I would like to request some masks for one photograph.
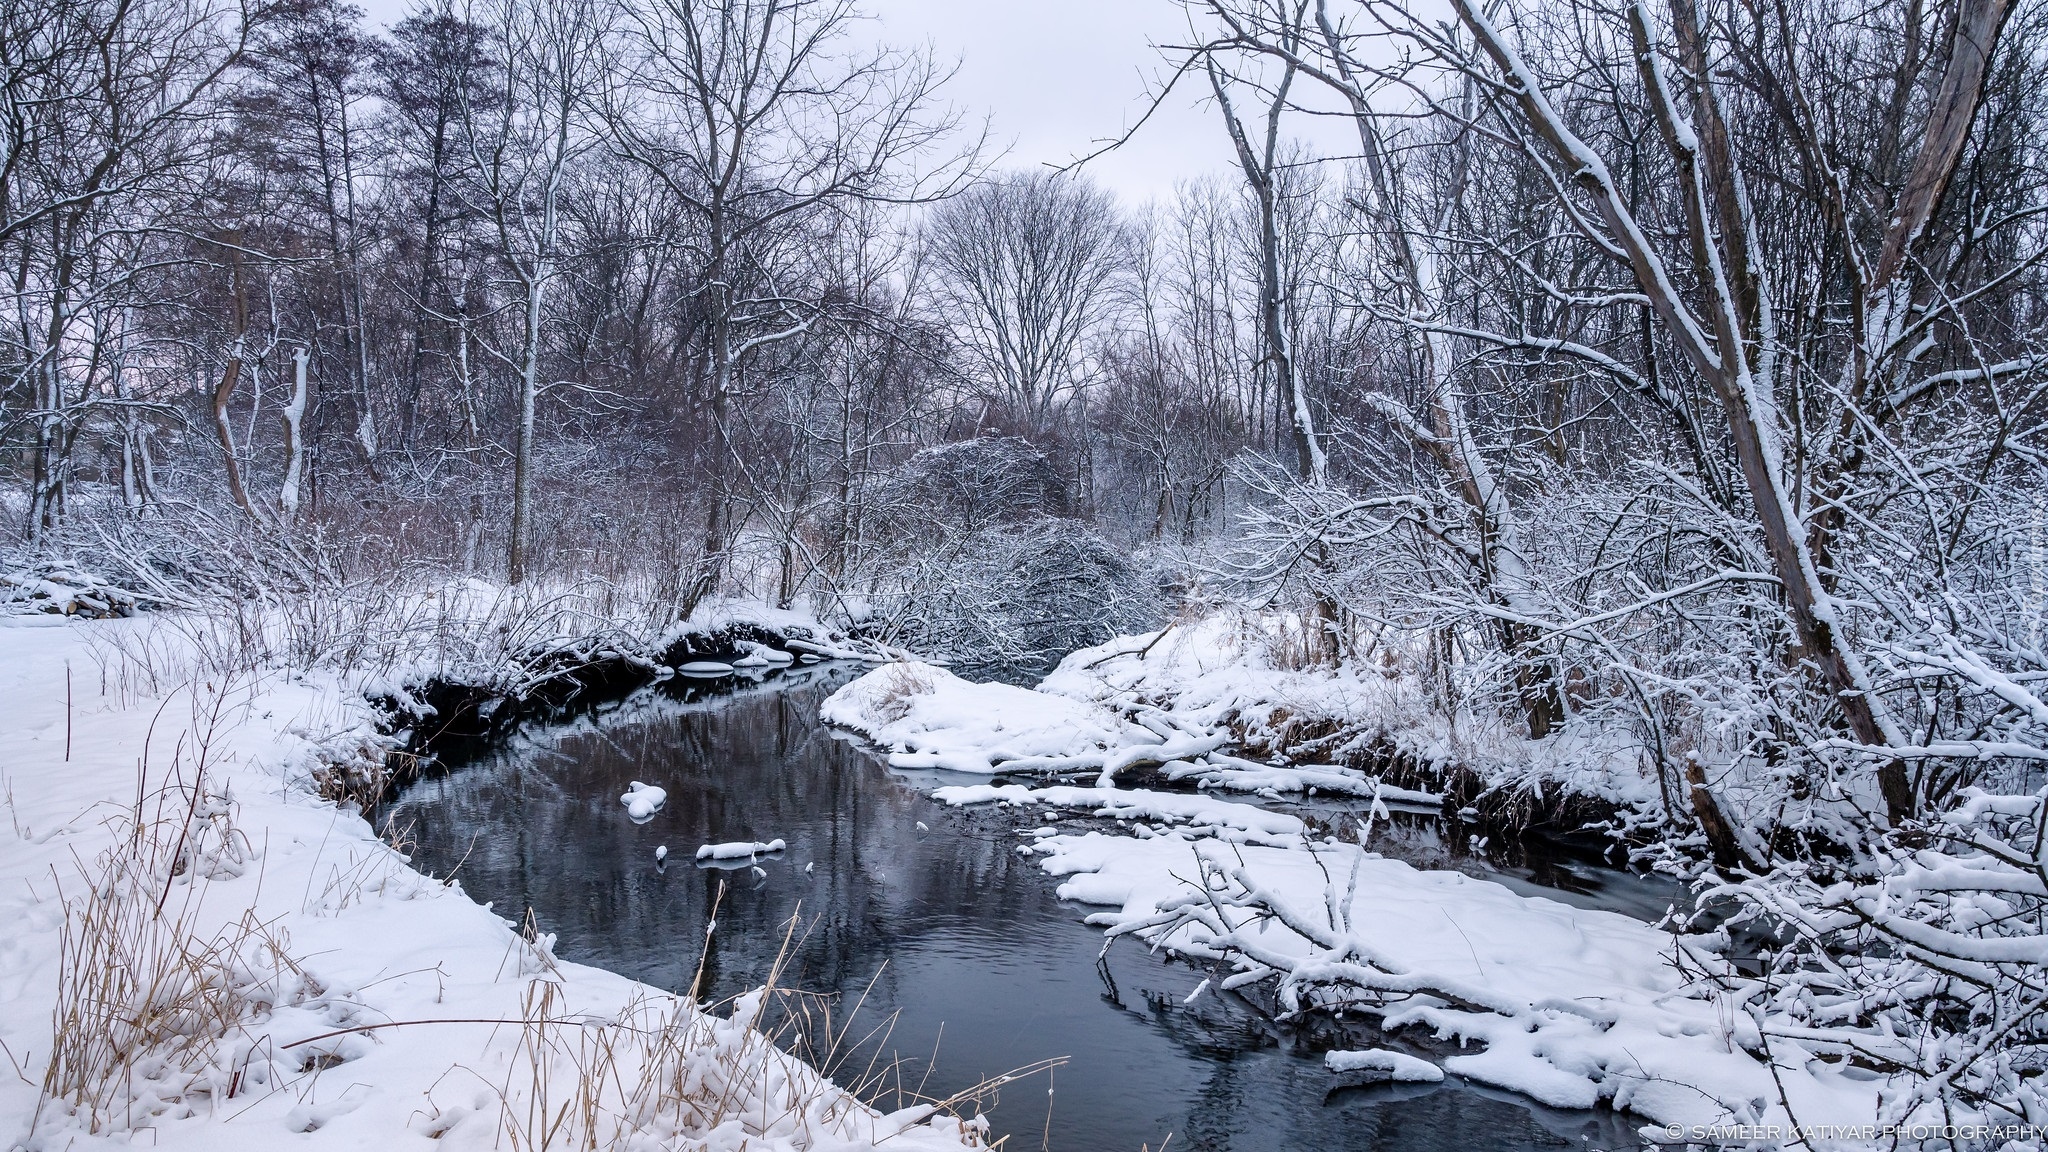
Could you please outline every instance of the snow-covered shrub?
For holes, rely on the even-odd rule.
[[[1741,911],[1716,934],[1726,946],[1733,928],[1761,935],[1761,974],[1747,975],[1725,965],[1697,971],[1697,978],[1754,1018],[1763,1054],[1778,1062],[1817,1060],[1856,1066],[1886,1079],[1884,1120],[1895,1123],[1934,1112],[1955,1123],[2038,1124],[2048,1117],[2048,1100],[2039,1078],[2048,1068],[2048,1030],[2041,976],[2048,954],[2048,873],[2041,847],[2048,824],[2048,793],[1997,796],[1970,788],[1956,808],[1880,851],[1850,879],[1833,879],[1801,862],[1787,862],[1764,874],[1701,885],[1704,900],[1733,899]]]
[[[1130,557],[1079,522],[1042,516],[1021,522],[991,525],[954,539],[942,553],[903,573],[889,611],[899,643],[966,668],[1011,675],[1042,673],[1070,651],[1153,626],[1163,614],[1162,598],[1154,581]]]
[[[988,436],[934,446],[917,451],[889,474],[879,486],[872,501],[891,529],[912,537],[926,534],[937,524],[969,533],[990,524],[1048,515],[1063,515],[1068,509],[1066,486],[1047,454],[1021,437]]]

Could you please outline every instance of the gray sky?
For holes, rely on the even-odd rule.
[[[861,8],[871,19],[866,31],[874,40],[904,47],[927,45],[943,60],[961,64],[945,95],[976,122],[989,118],[992,147],[1004,152],[1000,164],[1009,167],[1067,163],[1118,136],[1146,112],[1151,85],[1164,80],[1168,68],[1154,44],[1181,43],[1189,39],[1185,10],[1174,0],[863,0]],[[1132,204],[1169,195],[1176,181],[1231,168],[1230,148],[1215,109],[1203,100],[1207,86],[1191,75],[1126,145],[1087,164],[1085,171]],[[407,0],[358,0],[375,23],[388,25],[408,10]],[[1317,138],[1335,140],[1330,126],[1296,125]],[[1325,153],[1345,147],[1339,141],[1326,144]]]
[[[1187,41],[1185,11],[1171,0],[869,0],[864,6],[876,19],[876,38],[905,46],[927,41],[942,59],[960,59],[960,71],[948,89],[953,101],[990,118],[993,144],[1007,149],[1004,165],[1064,164],[1119,135],[1145,113],[1149,86],[1164,79],[1168,68],[1152,45]],[[1189,78],[1127,144],[1085,166],[1096,180],[1134,202],[1168,194],[1176,180],[1224,169],[1230,162],[1229,146],[1214,109],[1196,103],[1205,90]]]

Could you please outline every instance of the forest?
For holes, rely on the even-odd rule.
[[[654,634],[736,603],[806,617],[861,651],[917,655],[944,681],[900,681],[892,699],[945,690],[951,676],[1029,685],[1123,658],[1118,704],[1192,762],[1211,731],[1260,765],[1333,761],[1467,812],[1482,830],[1560,827],[1691,886],[1697,932],[1744,956],[1735,969],[1676,962],[1716,991],[1733,1044],[1775,1068],[1774,1042],[1882,1081],[1878,1120],[2037,1124],[2047,1118],[2048,810],[2048,6],[2028,0],[1178,0],[1185,34],[1158,45],[1153,101],[1198,99],[1232,165],[1140,203],[1096,181],[1089,159],[1023,166],[949,86],[961,64],[843,0],[425,0],[386,27],[339,0],[8,0],[0,26],[0,602],[28,612],[237,620],[241,645],[302,667],[398,676],[419,651],[512,652],[539,614]],[[1352,934],[1315,935],[1242,876],[1228,903],[1302,934],[1325,966],[1265,956],[1230,912],[1161,906],[1143,932],[1205,928],[1208,953],[1282,986],[1289,1012],[1390,990]],[[884,742],[903,716],[872,692],[845,723]],[[1491,1004],[1441,983],[1444,1003]]]

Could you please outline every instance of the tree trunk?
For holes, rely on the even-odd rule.
[[[293,351],[293,389],[290,401],[285,405],[280,415],[286,459],[284,475],[279,494],[279,509],[286,518],[295,517],[299,507],[299,493],[304,455],[303,422],[308,400],[308,370],[309,350],[303,346]]]
[[[543,298],[546,272],[544,266],[528,285],[523,352],[518,387],[514,459],[513,503],[508,547],[507,580],[514,585],[522,583],[527,574],[533,479],[533,465]]]
[[[242,476],[239,455],[235,445],[229,418],[229,407],[243,367],[248,331],[248,303],[239,232],[228,232],[222,239],[227,251],[231,288],[231,315],[234,326],[226,365],[212,395],[211,409],[216,437],[223,454],[226,480],[231,497],[245,513],[254,513]]]

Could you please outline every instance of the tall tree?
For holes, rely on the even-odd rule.
[[[1082,177],[1046,171],[1011,173],[938,206],[924,232],[936,286],[984,388],[1026,434],[1036,439],[1050,431],[1062,404],[1080,392],[1087,378],[1087,336],[1102,327],[1119,263],[1128,257],[1126,234],[1113,199]]]
[[[699,569],[685,595],[686,610],[717,589],[733,541],[741,462],[735,454],[734,403],[746,363],[762,350],[804,334],[831,311],[826,295],[788,275],[825,217],[864,202],[913,203],[946,196],[971,175],[978,150],[948,151],[958,117],[937,102],[946,71],[920,52],[853,47],[857,10],[850,0],[654,0],[633,13],[633,85],[609,106],[607,121],[615,148],[652,172],[688,217],[697,245],[692,288],[701,321],[694,338],[707,436],[701,478],[704,521]]]
[[[507,580],[517,585],[527,577],[533,505],[537,407],[541,392],[549,290],[562,272],[565,253],[564,202],[577,161],[598,143],[590,119],[603,102],[609,78],[607,9],[592,0],[502,0],[494,5],[470,8],[464,19],[488,29],[499,58],[489,73],[463,72],[459,87],[468,160],[463,176],[463,196],[490,225],[507,309],[516,316],[513,346],[483,345],[513,377],[513,494],[507,554]]]

